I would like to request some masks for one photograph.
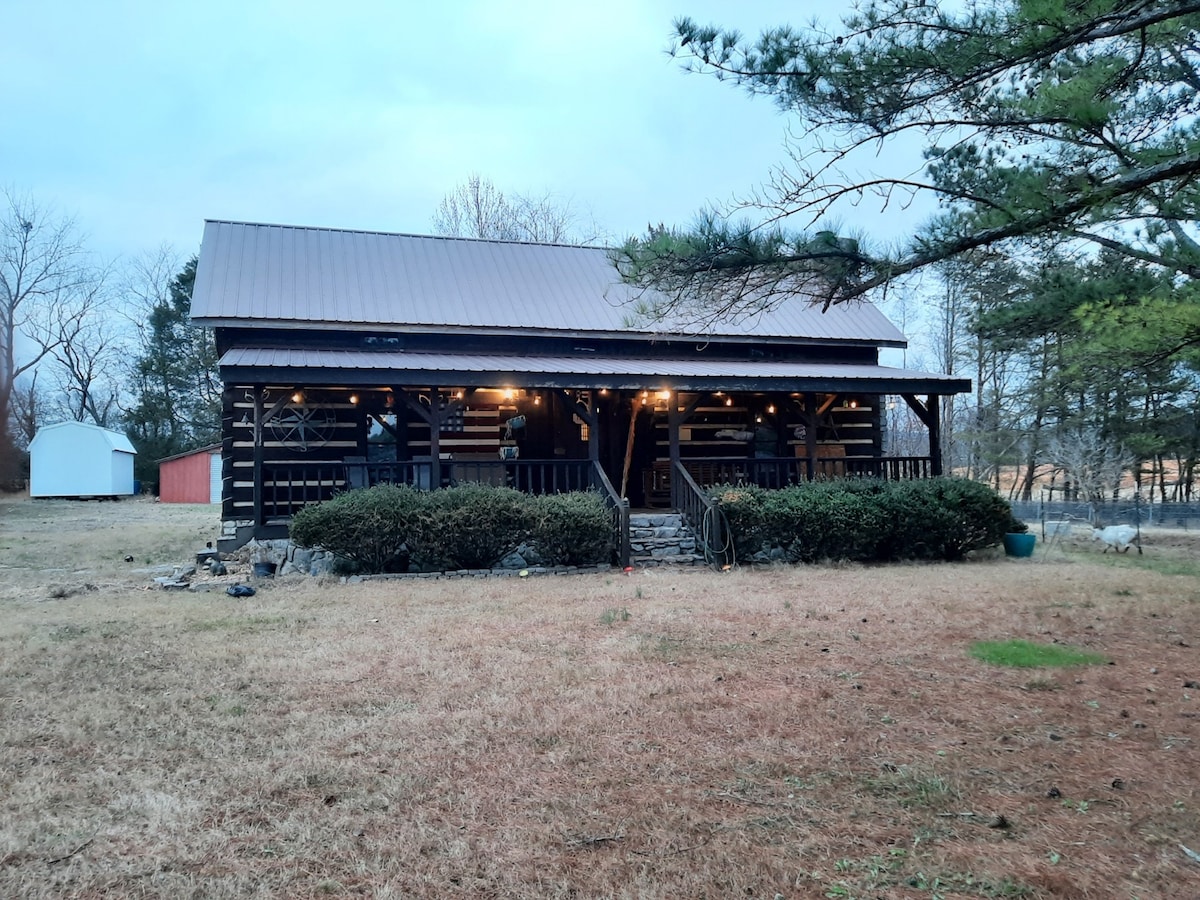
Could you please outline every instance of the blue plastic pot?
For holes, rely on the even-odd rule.
[[[1032,533],[1008,533],[1003,536],[1003,545],[1007,556],[1021,558],[1027,558],[1032,556],[1036,543],[1036,535]]]

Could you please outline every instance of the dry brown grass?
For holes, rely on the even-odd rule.
[[[0,897],[196,896],[551,897],[1198,897],[1200,868],[1179,846],[1200,850],[1197,731],[1200,628],[1200,571],[1190,537],[1153,536],[1142,559],[1079,550],[1032,561],[982,560],[960,565],[780,569],[719,575],[701,571],[513,580],[335,583],[279,578],[250,600],[149,591],[122,556],[178,561],[216,529],[212,510],[143,504],[0,504],[0,685]],[[971,641],[1006,637],[1055,640],[1105,653],[1113,665],[1061,670],[997,670],[967,656]]]

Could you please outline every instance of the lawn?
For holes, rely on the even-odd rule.
[[[506,579],[340,583],[335,579],[277,578],[249,599],[152,590],[145,563],[181,562],[216,534],[215,509],[151,504],[0,501],[0,897],[900,897],[1200,897],[1200,670],[1200,542],[1183,533],[1150,533],[1143,556],[1109,556],[1082,542],[1030,560],[980,559],[961,564],[668,572]],[[1016,640],[1098,654],[1073,667],[1000,666],[971,656],[977,642]]]

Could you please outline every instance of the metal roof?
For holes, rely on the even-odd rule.
[[[204,325],[357,329],[510,330],[527,333],[593,333],[654,337],[671,330],[662,325],[630,325],[630,305],[645,293],[622,282],[606,248],[423,236],[208,220],[205,228],[191,304],[193,320]],[[817,307],[794,299],[772,312],[714,325],[703,332],[712,337],[767,339],[777,338],[903,346],[906,338],[876,307],[866,302],[836,305],[824,313]]]
[[[274,378],[296,379],[301,382],[366,385],[411,384],[453,387],[528,387],[617,388],[695,390],[856,390],[868,393],[962,393],[970,390],[970,380],[939,374],[876,365],[812,363],[800,361],[605,357],[592,355],[586,357],[265,348],[231,348],[219,361],[225,380],[259,381]]]
[[[70,440],[70,432],[87,431],[98,433],[107,443],[113,451],[137,455],[137,452],[128,436],[122,433],[109,430],[94,424],[75,421],[67,421],[41,427],[35,435],[31,443],[36,442],[45,435],[47,437],[61,430],[66,433],[65,440]]]

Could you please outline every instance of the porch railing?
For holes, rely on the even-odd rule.
[[[260,525],[285,523],[302,507],[327,500],[342,491],[384,483],[407,484],[426,491],[432,483],[433,467],[430,460],[373,462],[352,458],[345,461],[263,463]],[[630,556],[628,502],[620,498],[600,465],[590,460],[444,460],[440,465],[442,486],[476,482],[512,487],[525,493],[544,494],[593,489],[600,492],[612,513],[617,553],[621,566],[628,565]]]
[[[606,506],[612,514],[618,564],[624,568],[630,564],[631,550],[628,500],[620,497],[599,462],[592,462],[592,484],[601,494],[605,501]]]
[[[695,535],[697,546],[707,562],[717,568],[723,569],[733,564],[732,536],[729,532],[724,518],[716,504],[700,486],[683,463],[677,462],[671,472],[671,502],[674,509],[678,510]]]
[[[704,459],[690,459],[681,461],[684,468],[699,485],[706,487],[719,484],[753,484],[765,489],[777,489],[812,480],[829,480],[846,477],[872,477],[890,480],[928,479],[933,474],[931,457],[836,458],[820,458],[813,460],[795,457],[776,457],[772,458]]]

